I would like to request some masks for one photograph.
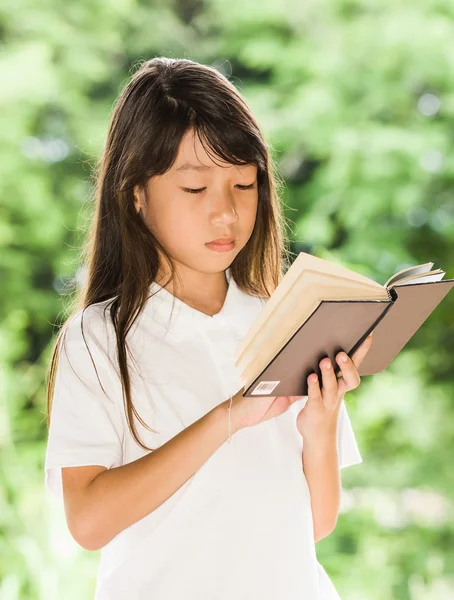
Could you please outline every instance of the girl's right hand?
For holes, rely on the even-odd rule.
[[[253,426],[282,414],[297,400],[302,396],[281,396],[277,397],[267,396],[260,396],[242,397],[245,390],[245,385],[232,397],[231,420],[231,428],[232,434],[242,428]],[[221,404],[227,409],[230,405],[230,398]]]

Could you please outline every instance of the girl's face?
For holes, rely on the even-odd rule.
[[[146,206],[144,196],[136,195],[135,204],[137,212],[141,208],[147,226],[171,256],[178,271],[190,270],[208,274],[218,273],[228,268],[236,256],[246,244],[252,233],[255,222],[258,202],[257,169],[256,165],[240,166],[224,163],[220,166],[213,162],[191,129],[182,139],[175,162],[171,169],[163,175],[151,177],[148,182],[148,194],[149,202]],[[233,237],[235,242],[232,251],[216,252],[205,244],[221,237]]]

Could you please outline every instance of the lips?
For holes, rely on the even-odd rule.
[[[231,252],[233,249],[235,245],[235,240],[232,238],[220,238],[224,243],[219,243],[215,241],[206,243],[207,248],[208,248],[213,251],[220,253],[224,253]],[[227,243],[225,243],[225,240],[229,240],[228,239],[232,240],[231,242]]]
[[[235,239],[230,237],[231,238],[219,238],[215,240],[208,242],[210,244],[229,244],[234,241],[235,241]]]

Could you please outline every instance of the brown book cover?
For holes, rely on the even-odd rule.
[[[437,277],[443,277],[444,271],[427,272],[428,263],[402,272],[390,278],[383,288],[386,292],[387,299],[321,300],[316,308],[296,330],[267,364],[248,385],[246,376],[243,396],[264,395],[282,396],[286,395],[303,396],[308,395],[307,378],[314,371],[322,381],[318,362],[328,356],[335,367],[336,374],[341,370],[335,360],[336,354],[343,350],[351,357],[370,332],[374,331],[371,348],[358,369],[360,376],[375,374],[384,370],[417,331],[454,285],[454,279],[432,281],[430,275],[440,273]]]

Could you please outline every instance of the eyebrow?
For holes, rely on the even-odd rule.
[[[210,170],[214,168],[213,166],[201,165],[197,165],[189,163],[184,163],[184,164],[177,168],[176,170],[177,172],[182,171],[194,170],[197,171],[205,171]],[[243,166],[256,166],[252,163],[251,163],[247,165],[240,165]]]
[[[197,171],[208,170],[214,168],[211,166],[199,165],[195,165],[188,163],[186,163],[176,169],[176,171],[194,170]]]

